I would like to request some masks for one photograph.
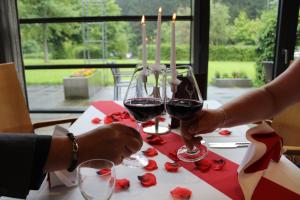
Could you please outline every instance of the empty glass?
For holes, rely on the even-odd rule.
[[[115,176],[116,176],[114,163],[108,160],[102,159],[96,159],[92,160],[89,160],[80,164],[78,167],[78,182],[80,191],[85,200],[109,200],[111,197],[114,189],[115,181]]]

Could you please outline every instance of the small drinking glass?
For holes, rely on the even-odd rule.
[[[114,163],[108,160],[102,159],[92,159],[94,160],[89,160],[82,163],[78,166],[78,182],[80,191],[82,195],[85,200],[109,200],[113,193],[115,182],[116,175]]]

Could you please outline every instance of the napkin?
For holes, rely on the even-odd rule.
[[[238,169],[238,180],[244,195],[245,200],[251,199],[253,193],[262,176],[264,175],[264,170],[268,168],[270,161],[279,162],[280,158],[282,154],[282,149],[283,141],[281,137],[268,125],[265,122],[259,125],[248,130],[246,134],[247,139],[251,142],[248,148],[244,158],[241,163]]]

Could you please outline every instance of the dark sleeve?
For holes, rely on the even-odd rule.
[[[47,158],[49,149],[51,144],[52,136],[39,136],[32,134],[0,134],[0,196],[7,196],[17,198],[26,198],[27,195],[30,189],[37,189],[42,182],[45,175],[43,171],[44,166]]]

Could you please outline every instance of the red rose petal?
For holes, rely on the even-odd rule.
[[[156,161],[154,160],[150,160],[149,158],[148,163],[148,165],[144,167],[145,170],[152,171],[158,168],[157,165]]]
[[[174,200],[189,200],[192,194],[192,191],[186,188],[181,187],[177,187],[169,192],[171,193],[171,194]]]
[[[94,118],[90,121],[94,124],[99,124],[101,121],[101,119],[97,117]]]
[[[202,159],[202,160],[195,162],[196,169],[200,170],[202,172],[206,172],[210,169],[212,164],[211,165],[211,161],[206,159]]]
[[[147,141],[149,144],[156,145],[161,145],[166,143],[166,141],[161,137],[156,135],[152,135],[148,137],[147,136]]]
[[[155,122],[151,120],[143,123],[142,122],[142,127],[147,127],[155,125]]]
[[[217,160],[213,160],[213,165],[212,169],[218,171],[222,170],[226,163],[225,160],[221,159]]]
[[[104,123],[107,124],[111,124],[113,122],[113,118],[110,116],[106,116],[104,119]]]
[[[151,148],[146,149],[148,150],[142,151],[145,156],[149,157],[153,157],[157,155],[158,155],[158,153],[155,148],[153,148],[149,147]]]
[[[175,162],[171,163],[172,162],[166,162],[164,166],[165,166],[165,169],[169,172],[178,172],[178,170],[180,166],[179,164]]]
[[[130,181],[127,179],[116,179],[115,188],[116,191],[127,190],[130,186]]]
[[[140,176],[138,176],[138,180],[140,181],[141,185],[145,187],[149,187],[155,185],[156,185],[156,178],[154,174],[150,173],[145,173],[144,175]]]
[[[160,122],[164,122],[166,119],[163,117],[160,116],[158,117]]]
[[[111,173],[111,169],[105,168],[101,169],[96,172],[98,175],[103,175],[107,174],[107,175]]]
[[[231,134],[231,131],[227,130],[223,130],[219,131],[219,133],[220,135],[227,136]]]
[[[175,152],[169,152],[168,157],[169,155],[169,159],[170,158],[174,161],[176,162],[180,160],[179,159],[177,155],[177,151]]]

